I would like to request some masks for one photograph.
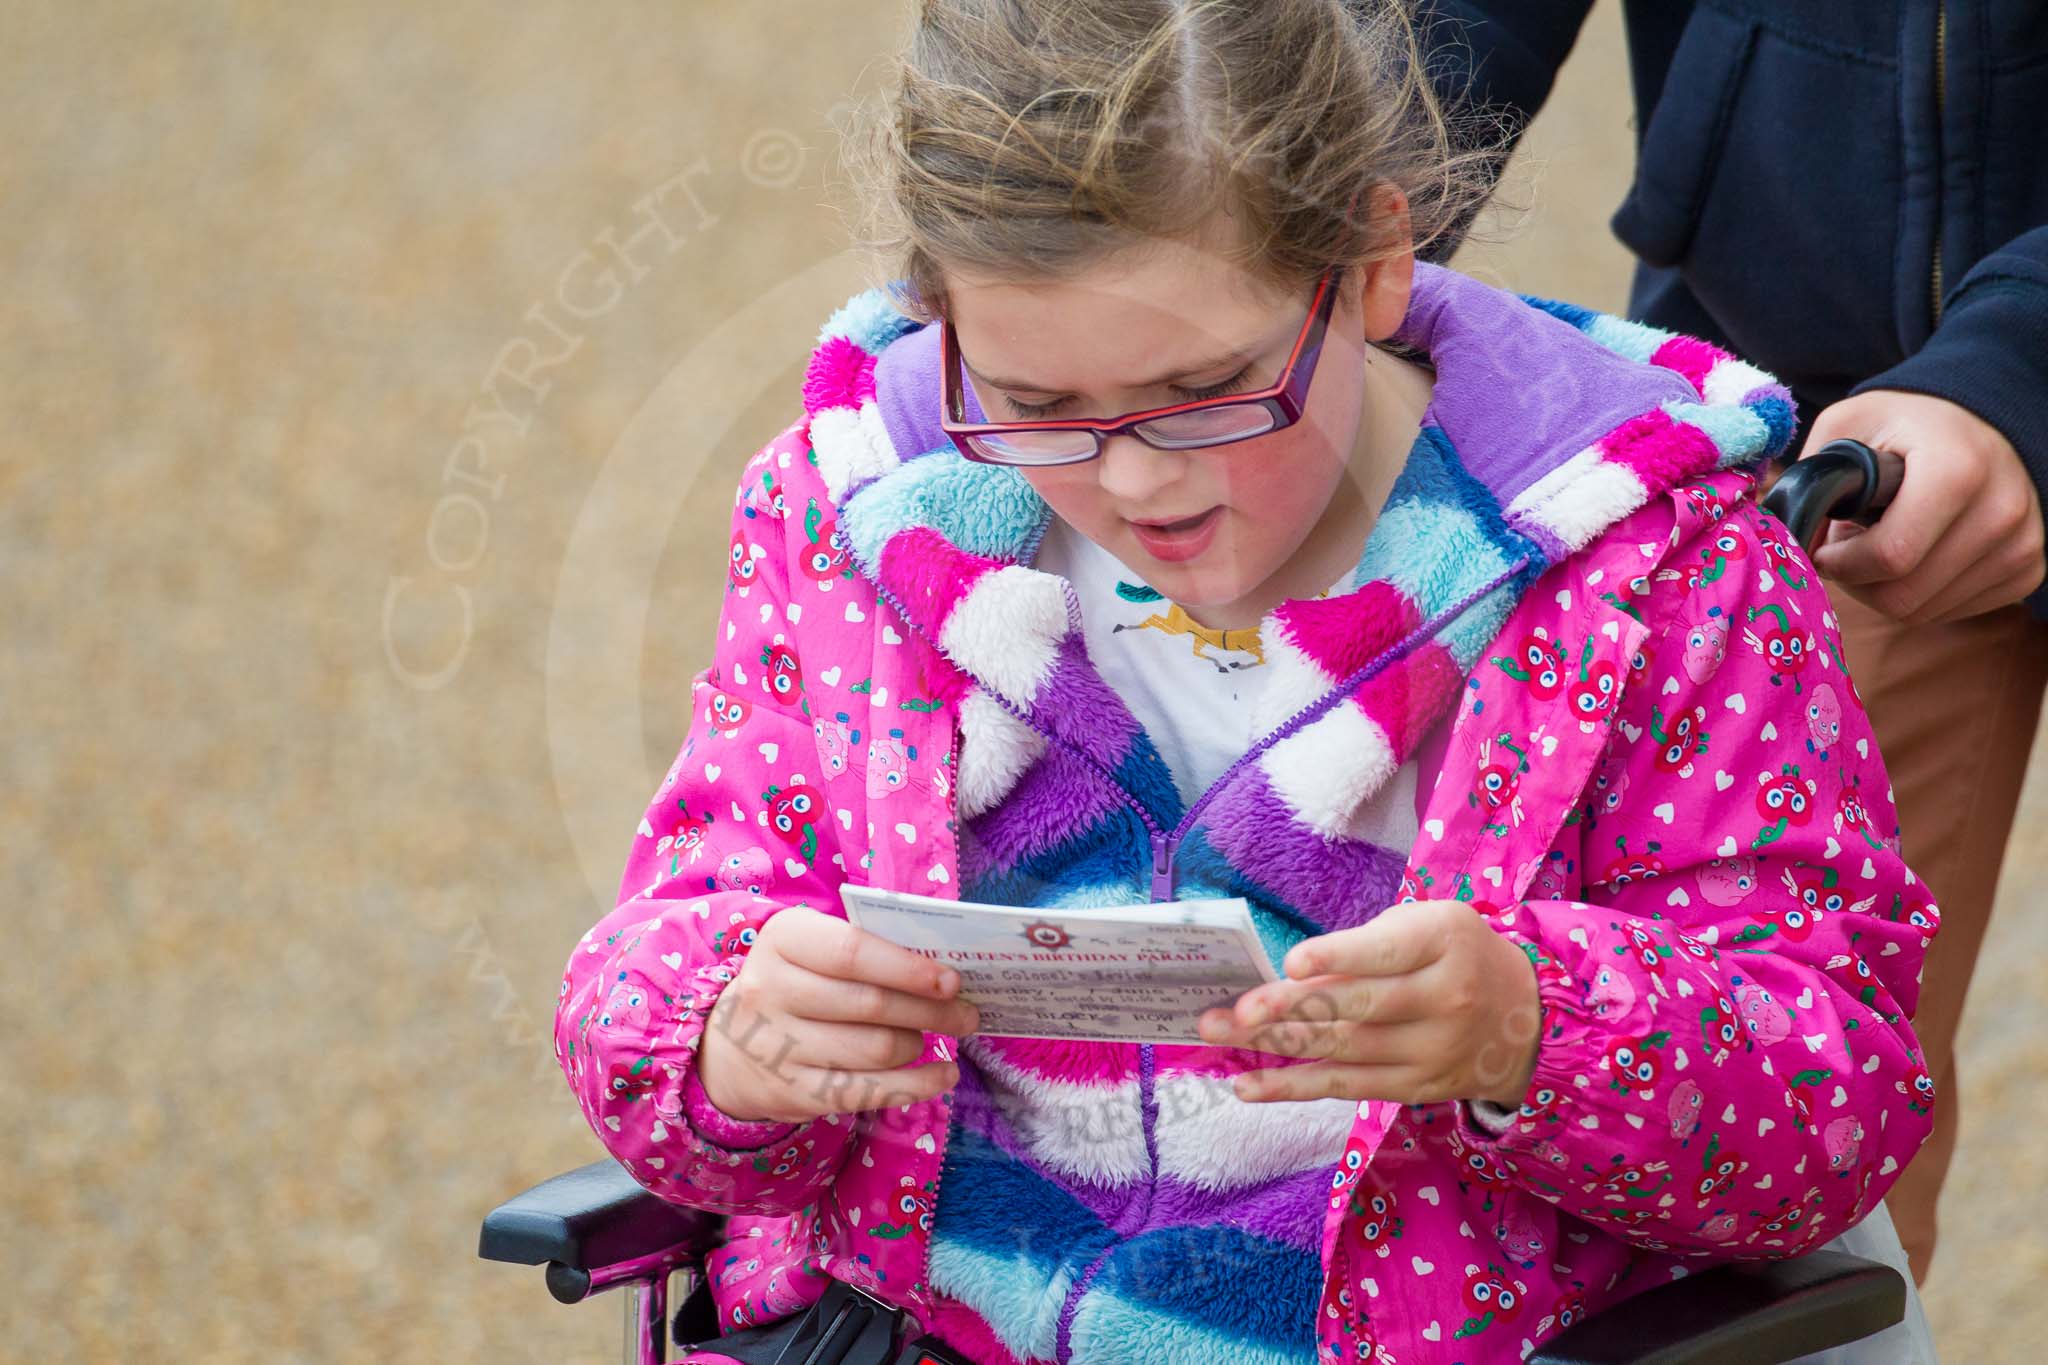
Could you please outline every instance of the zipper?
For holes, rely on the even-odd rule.
[[[1525,554],[1492,580],[1420,624],[1252,746],[1197,798],[1172,831],[1163,830],[1154,815],[1125,789],[1112,770],[1079,747],[1041,730],[1009,699],[987,688],[983,691],[1018,720],[1068,751],[1097,773],[1143,823],[1148,832],[1151,854],[1151,899],[1157,903],[1174,899],[1174,857],[1179,844],[1214,798],[1243,770],[1275,745],[1297,733],[1336,706],[1359,687],[1427,641],[1463,613],[1512,580],[1529,566],[1531,559]],[[1055,1360],[1061,1365],[1070,1365],[1071,1325],[1080,1300],[1118,1243],[1113,1243],[1096,1256],[1075,1281],[1064,1302],[1056,1325]],[[1141,1118],[1154,1187],[1157,1181],[1155,1058],[1152,1044],[1139,1044]],[[879,597],[934,649],[939,648],[893,592],[876,578],[871,578]],[[917,1284],[923,1285],[926,1266],[920,1266]],[[1070,587],[1069,608],[1075,609]]]
[[[1357,688],[1437,634],[1453,620],[1521,573],[1531,562],[1525,555],[1493,580],[1422,623],[1401,640],[1382,651],[1312,704],[1296,712],[1287,722],[1258,741],[1197,798],[1174,830],[1167,834],[1154,829],[1152,843],[1152,898],[1155,902],[1173,900],[1173,861],[1179,845],[1208,805],[1245,768],[1262,757],[1272,747],[1295,734],[1331,710]]]
[[[924,1254],[920,1258],[917,1277],[910,1283],[907,1293],[915,1299],[920,1296],[928,1306],[936,1307],[936,1298],[925,1282],[929,1267],[930,1238],[926,1238]],[[934,1171],[930,1185],[930,1197],[934,1228],[936,1228],[938,1202],[944,1182],[945,1163],[942,1154],[938,1166]],[[957,790],[958,743],[950,743],[944,764],[948,770],[949,796]],[[965,1057],[963,1040],[955,1039],[951,1051],[951,1058],[962,1075],[972,1063]],[[948,1100],[947,1130],[941,1133],[941,1141],[945,1138],[956,1116],[954,1103]],[[929,1331],[929,1325],[918,1316],[911,1305],[906,1304],[905,1309],[922,1330]],[[957,868],[958,830],[948,830],[954,835],[955,862]]]
[[[1938,327],[1942,319],[1943,299],[1942,227],[1942,202],[1945,192],[1945,175],[1938,174],[1934,218],[1934,229],[1930,277],[1930,295],[1933,326]],[[1935,50],[1935,89],[1937,105],[1937,143],[1939,147],[1945,112],[1947,77],[1947,13],[1946,0],[1941,0],[1937,7]]]
[[[1144,1187],[1147,1204],[1135,1227],[1139,1231],[1148,1230],[1159,1176],[1159,1163],[1156,1133],[1157,1120],[1156,1071],[1154,1044],[1139,1044],[1139,1066],[1141,1117],[1150,1177]],[[1072,1365],[1071,1329],[1079,1304],[1104,1264],[1129,1239],[1116,1235],[1084,1268],[1065,1295],[1056,1322],[1054,1358],[1056,1365]]]
[[[1254,745],[1197,799],[1172,832],[1162,830],[1141,803],[1137,803],[1106,768],[1076,747],[1056,740],[1098,770],[1148,826],[1152,859],[1151,900],[1161,902],[1173,900],[1173,859],[1179,843],[1214,797],[1227,787],[1236,775],[1277,743],[1296,733],[1333,708],[1364,683],[1438,633],[1445,625],[1510,581],[1531,563],[1526,555],[1493,580],[1421,624]],[[1156,1188],[1158,1178],[1157,1109],[1154,1044],[1139,1044],[1141,1120],[1151,1178],[1147,1186],[1148,1197]],[[1121,1242],[1117,1240],[1096,1256],[1069,1289],[1057,1321],[1054,1358],[1058,1365],[1072,1365],[1071,1326],[1079,1304],[1100,1269]],[[1030,722],[1004,698],[995,699],[1025,724]],[[1142,1223],[1150,1223],[1149,1206]]]
[[[1021,708],[997,692],[985,688],[984,693],[1023,724],[1064,749],[1100,776],[1147,828],[1151,853],[1151,901],[1172,901],[1174,886],[1174,860],[1178,847],[1206,807],[1244,769],[1277,744],[1295,734],[1339,704],[1349,694],[1441,631],[1446,625],[1524,571],[1532,561],[1525,554],[1496,577],[1422,623],[1396,643],[1389,646],[1256,743],[1197,798],[1173,830],[1164,830],[1151,812],[1119,783],[1113,770],[1085,750],[1032,724]],[[938,647],[890,589],[871,578],[878,594],[927,644]]]

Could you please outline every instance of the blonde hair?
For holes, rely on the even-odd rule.
[[[1412,247],[1420,252],[1463,224],[1486,196],[1499,155],[1499,131],[1476,123],[1452,129],[1428,81],[1410,18],[1399,0],[922,0],[892,100],[848,141],[862,217],[855,231],[901,277],[900,304],[923,319],[946,314],[945,268],[1005,280],[1053,278],[1145,241],[1188,237],[1222,211],[1238,228],[1234,263],[1280,286],[1298,286],[1325,272]],[[1378,187],[1396,187],[1407,201],[1407,225],[1371,207]]]

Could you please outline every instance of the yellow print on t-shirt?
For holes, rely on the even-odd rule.
[[[1193,656],[1211,662],[1221,671],[1261,666],[1264,661],[1261,635],[1259,627],[1232,629],[1207,627],[1194,620],[1180,604],[1169,604],[1166,614],[1152,614],[1133,624],[1116,624],[1113,629],[1119,633],[1125,630],[1157,630],[1169,636],[1185,636],[1190,639]],[[1209,650],[1249,655],[1249,660],[1225,662],[1214,657]]]

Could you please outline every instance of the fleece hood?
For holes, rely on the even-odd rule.
[[[1517,296],[1441,267],[1417,263],[1408,312],[1394,340],[1425,356],[1437,373],[1429,416],[1345,594],[1281,603],[1262,628],[1271,669],[1255,720],[1265,778],[1317,835],[1345,834],[1364,803],[1402,763],[1528,587],[1549,567],[1665,491],[1705,474],[1755,463],[1782,451],[1795,425],[1788,392],[1763,372],[1704,343],[1580,308]],[[806,376],[804,397],[816,459],[854,565],[970,684],[970,725],[960,775],[963,814],[987,807],[1005,795],[1015,759],[992,772],[982,755],[1028,752],[1032,734],[1086,746],[1089,711],[1069,704],[1085,668],[1077,607],[1064,580],[1028,566],[1051,512],[1018,470],[965,460],[940,428],[940,333],[901,314],[882,290],[859,294],[828,321]]]

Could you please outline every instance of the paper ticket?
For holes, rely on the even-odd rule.
[[[847,885],[841,891],[850,922],[870,933],[955,968],[962,980],[961,996],[980,1008],[982,1035],[1087,1041],[1201,1043],[1196,1024],[1203,1010],[1232,1003],[1246,990],[1278,978],[1242,898],[1081,909],[1029,909],[975,904]]]

